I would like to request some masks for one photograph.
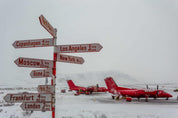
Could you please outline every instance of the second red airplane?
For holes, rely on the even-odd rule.
[[[78,86],[75,85],[72,80],[67,80],[68,85],[70,90],[73,90],[77,92],[78,93],[74,95],[84,94],[88,94],[86,95],[92,94],[92,92],[104,92],[109,91],[104,87],[99,87],[98,84],[95,86],[84,87]]]
[[[108,77],[110,78],[106,78],[105,81],[107,88],[108,86],[108,91],[112,94],[113,94],[112,98],[115,99],[113,98],[119,99],[120,96],[124,97],[126,100],[127,101],[131,101],[133,97],[134,98],[138,98],[138,100],[141,98],[145,98],[145,101],[148,101],[148,98],[166,98],[167,101],[169,97],[172,97],[172,95],[170,95],[170,94],[163,91],[164,90],[160,90],[144,89],[134,89],[121,87],[117,86],[117,85],[113,79],[111,78],[113,77]]]

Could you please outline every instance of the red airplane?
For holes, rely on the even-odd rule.
[[[148,100],[148,98],[166,98],[167,101],[169,97],[171,97],[173,96],[167,93],[162,90],[158,90],[146,89],[135,89],[120,87],[118,87],[114,80],[113,81],[112,77],[108,77],[110,78],[106,78],[105,81],[107,87],[109,92],[113,94],[115,96],[112,96],[113,100],[116,96],[116,100],[117,98],[118,100],[121,95],[123,98],[126,98],[126,101],[131,101],[133,97],[134,98],[138,98],[138,100],[141,98],[145,98],[146,103]]]
[[[93,93],[91,92],[104,92],[109,91],[104,87],[99,87],[98,84],[95,86],[84,87],[78,86],[75,85],[72,80],[67,80],[68,85],[70,90],[78,91],[77,92],[76,96],[77,95],[82,94],[87,94],[88,95]]]

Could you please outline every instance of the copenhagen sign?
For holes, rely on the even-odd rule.
[[[49,38],[47,39],[41,39],[27,40],[22,40],[16,41],[13,43],[13,47],[16,48],[26,48],[41,47],[54,46],[54,39],[53,38]]]

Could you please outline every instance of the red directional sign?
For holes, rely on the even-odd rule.
[[[42,14],[39,18],[41,25],[54,37],[56,37],[56,32],[54,28],[52,26],[46,19]]]
[[[60,62],[70,63],[79,64],[83,64],[84,63],[84,59],[81,57],[71,56],[65,55],[58,53],[57,57],[57,61]]]
[[[49,111],[53,110],[51,109],[52,107],[51,102],[43,102],[45,103],[41,102],[42,103],[38,102],[31,102],[33,103],[29,102],[24,102],[26,103],[22,103],[20,107],[24,110],[27,111],[33,111],[31,110],[36,111]]]
[[[35,59],[31,58],[26,58],[20,57],[13,62],[15,62],[17,66],[22,67],[26,67],[41,68],[52,68],[53,66],[53,61],[51,60]]]
[[[13,102],[11,103],[20,102],[46,102],[44,101],[48,102],[51,102],[52,100],[52,95],[51,94],[39,93],[41,94],[37,93],[28,93],[24,94],[21,93],[17,94],[7,94],[4,98],[5,101],[8,102]]]
[[[79,44],[65,45],[60,45],[56,46],[56,52],[63,53],[76,53],[91,52],[99,52],[102,48],[102,46],[98,43],[93,43],[91,44]]]
[[[46,69],[44,70],[32,70],[30,74],[31,77],[34,78],[39,78],[48,77],[52,77],[52,69]]]
[[[47,39],[41,39],[27,40],[23,40],[15,41],[13,44],[14,48],[28,48],[37,47],[41,47],[54,46],[54,39],[53,38],[49,38]]]
[[[53,93],[54,91],[54,86],[50,85],[38,85],[38,88],[37,89],[39,93]]]

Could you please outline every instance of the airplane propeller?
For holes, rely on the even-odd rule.
[[[159,85],[157,85],[157,91],[159,89]]]
[[[158,97],[159,89],[159,85],[157,85],[157,95]]]
[[[147,90],[148,89],[148,85],[146,85]]]
[[[159,85],[157,85],[156,90],[156,96],[158,96],[159,90]],[[149,89],[149,87],[150,86],[146,85],[146,89]]]

